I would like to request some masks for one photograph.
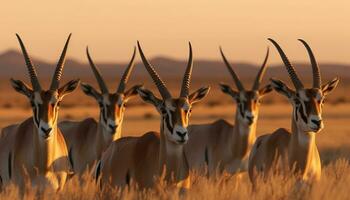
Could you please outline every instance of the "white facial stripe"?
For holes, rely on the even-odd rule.
[[[310,100],[306,95],[305,91],[303,90],[302,90],[298,92],[300,97],[303,101],[309,101]]]
[[[42,104],[43,102],[41,98],[41,96],[39,92],[34,92],[34,100],[35,104]]]
[[[322,94],[319,92],[317,92],[316,97],[317,102],[318,101],[322,100]]]
[[[104,96],[103,94],[103,103],[107,105],[110,105],[111,103],[109,99],[109,97],[106,93]]]
[[[117,105],[119,105],[119,106],[123,104],[123,100],[121,96],[119,96],[117,101]]]
[[[190,106],[187,102],[185,103],[184,104],[182,107],[183,110],[189,110],[190,108]]]
[[[240,97],[241,102],[242,101],[246,101],[247,100],[244,92],[241,92],[239,93]]]
[[[58,97],[57,93],[53,95],[52,96],[50,100],[50,103],[56,103],[58,101]]]
[[[172,111],[175,111],[176,110],[175,105],[174,107],[171,101],[165,101],[165,104],[166,108]]]

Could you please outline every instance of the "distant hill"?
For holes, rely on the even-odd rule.
[[[19,78],[27,77],[27,74],[22,54],[19,52],[14,50],[10,50],[0,54],[0,78],[4,79],[12,77]],[[195,60],[194,64],[195,66],[193,74],[194,78],[210,80],[210,82],[216,82],[230,79],[228,72],[221,60],[214,61],[206,60]],[[187,61],[176,60],[163,57],[157,57],[150,60],[162,77],[172,79],[179,80],[184,70]],[[350,80],[350,65],[346,65],[331,63],[320,63],[321,70],[323,79],[328,80],[336,76],[340,77],[347,82]],[[86,61],[83,63],[71,59],[67,59],[66,66],[64,70],[64,78],[87,78],[92,77],[92,73]],[[111,79],[118,78],[128,63],[96,63],[99,67],[104,77]],[[244,80],[252,80],[255,76],[257,72],[257,66],[247,63],[232,63],[232,65],[239,75]],[[45,79],[51,77],[55,64],[56,63],[49,63],[35,57],[31,59],[37,68],[40,78]],[[278,77],[283,79],[287,79],[287,71],[280,65],[273,65],[268,68],[266,76],[271,77]],[[294,63],[298,73],[303,80],[309,80],[311,76],[311,68],[308,63]],[[134,76],[140,78],[149,78],[145,70],[137,58],[136,66],[133,75]]]

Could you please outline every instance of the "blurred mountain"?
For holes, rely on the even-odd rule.
[[[210,82],[226,81],[230,79],[229,73],[221,60],[214,61],[206,60],[196,60],[194,63],[193,77],[200,79],[211,80]],[[14,50],[10,50],[0,54],[0,78],[3,79],[12,77],[17,78],[27,77],[26,69],[23,57],[20,52]],[[171,79],[180,80],[187,64],[186,61],[176,60],[163,57],[156,57],[150,60],[150,61],[162,77]],[[67,59],[63,75],[65,79],[75,78],[79,77],[83,79],[92,78],[92,73],[87,62],[82,63],[71,59]],[[347,82],[350,80],[350,65],[346,65],[333,63],[320,63],[322,77],[325,81],[338,76]],[[128,63],[96,63],[104,77],[107,79],[118,79]],[[257,66],[247,63],[232,63],[232,65],[239,76],[244,80],[252,80],[255,76],[258,70]],[[45,79],[51,77],[54,69],[55,63],[49,63],[34,57],[32,60],[37,69],[40,78]],[[273,65],[268,68],[266,76],[271,77],[277,77],[286,80],[287,78],[287,73],[285,69],[282,65]],[[298,73],[303,80],[310,80],[311,76],[311,68],[308,63],[293,63],[296,68]],[[132,76],[139,78],[149,78],[144,68],[137,58],[136,66]]]

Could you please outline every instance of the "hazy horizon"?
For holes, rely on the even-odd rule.
[[[65,0],[58,2],[49,2],[42,0],[38,0],[34,2],[21,2],[15,1],[3,2],[0,14],[2,21],[2,30],[0,34],[0,53],[10,49],[20,50],[14,33],[19,33],[24,41],[30,54],[35,57],[51,62],[56,61],[69,33],[73,33],[68,57],[86,63],[85,49],[88,44],[95,60],[99,62],[126,62],[131,56],[136,40],[140,40],[145,52],[148,57],[164,56],[170,58],[185,60],[188,55],[187,41],[191,41],[193,46],[195,59],[221,60],[218,48],[220,44],[229,58],[233,62],[246,62],[256,64],[262,63],[268,44],[271,49],[270,63],[276,64],[282,63],[275,50],[266,39],[270,37],[274,38],[279,42],[293,62],[304,62],[309,60],[306,51],[297,39],[302,38],[309,42],[319,62],[338,63],[350,63],[348,46],[350,46],[350,29],[347,25],[349,2],[342,0],[321,3],[315,0],[286,2],[277,0],[263,1],[254,0],[249,2],[241,0],[232,2],[228,0],[218,1],[187,1],[183,0],[172,2],[158,0],[148,1],[116,1],[108,0],[101,2],[88,0],[83,3]]]

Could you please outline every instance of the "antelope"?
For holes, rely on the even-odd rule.
[[[271,85],[267,85],[260,88],[262,79],[266,70],[269,53],[268,49],[262,65],[256,77],[251,90],[246,90],[239,78],[226,58],[220,47],[220,53],[227,68],[233,79],[238,91],[234,90],[228,85],[221,83],[220,85],[222,92],[232,97],[237,104],[235,119],[235,126],[222,119],[209,124],[192,125],[188,127],[190,139],[185,148],[185,151],[188,158],[191,169],[198,170],[202,172],[207,170],[208,176],[211,176],[217,172],[221,173],[226,172],[232,174],[247,170],[248,159],[250,150],[254,143],[256,136],[256,129],[261,97],[272,91]]]
[[[249,177],[254,186],[256,186],[256,181],[259,176],[265,178],[272,173],[295,174],[298,180],[302,183],[311,183],[320,179],[321,173],[321,165],[320,158],[316,142],[316,135],[322,130],[324,126],[322,118],[322,110],[325,98],[331,91],[335,89],[340,79],[335,78],[322,86],[320,70],[314,55],[309,45],[303,39],[298,39],[305,47],[308,53],[310,59],[313,75],[313,86],[310,88],[306,88],[298,77],[297,73],[278,43],[269,38],[268,40],[275,46],[280,55],[295,89],[289,88],[283,81],[276,79],[271,79],[271,83],[274,90],[288,98],[293,108],[291,127],[291,131],[281,128],[270,134],[258,137],[253,147],[249,160]]]
[[[144,101],[153,105],[157,110],[161,116],[160,133],[154,132],[149,132],[139,137],[124,137],[112,143],[103,155],[100,162],[97,167],[96,176],[100,183],[109,183],[113,186],[124,186],[133,181],[142,188],[152,187],[155,183],[155,177],[161,177],[167,182],[179,188],[184,190],[190,187],[190,177],[187,157],[184,153],[184,146],[189,138],[187,129],[190,115],[193,104],[198,102],[206,96],[210,87],[204,87],[189,95],[189,88],[193,65],[191,44],[189,42],[189,61],[184,75],[180,94],[179,98],[173,98],[163,81],[153,67],[146,58],[138,41],[138,48],[144,65],[157,87],[162,98],[159,98],[149,90],[144,88],[138,88],[137,92]]]
[[[118,88],[115,92],[110,93],[107,86],[98,69],[91,58],[87,47],[86,52],[90,65],[101,91],[100,93],[90,85],[86,83],[81,84],[83,92],[87,95],[93,97],[99,105],[100,111],[100,115],[98,123],[92,118],[88,118],[82,121],[64,121],[59,124],[66,140],[69,152],[69,156],[73,169],[74,173],[82,174],[87,169],[92,169],[96,161],[100,159],[102,153],[108,146],[111,142],[121,138],[121,129],[125,110],[125,106],[129,99],[137,94],[136,88],[140,86],[137,85],[126,91],[126,85],[134,66],[134,60],[136,52],[136,48],[135,48],[130,62],[121,78]]]
[[[49,186],[56,190],[61,190],[66,181],[67,177],[71,172],[71,167],[69,162],[67,148],[64,138],[57,125],[57,121],[60,103],[64,96],[74,91],[79,84],[79,80],[73,80],[59,88],[59,86],[64,67],[66,54],[71,35],[70,34],[66,42],[55,70],[49,90],[43,90],[37,76],[36,70],[19,35],[16,35],[20,45],[29,74],[32,88],[20,80],[11,79],[12,87],[18,92],[24,95],[29,99],[33,112],[33,116],[18,124],[7,127],[2,130],[3,139],[1,139],[0,152],[6,152],[6,159],[2,154],[1,178],[4,184],[12,181],[23,191],[27,183],[39,186]]]

